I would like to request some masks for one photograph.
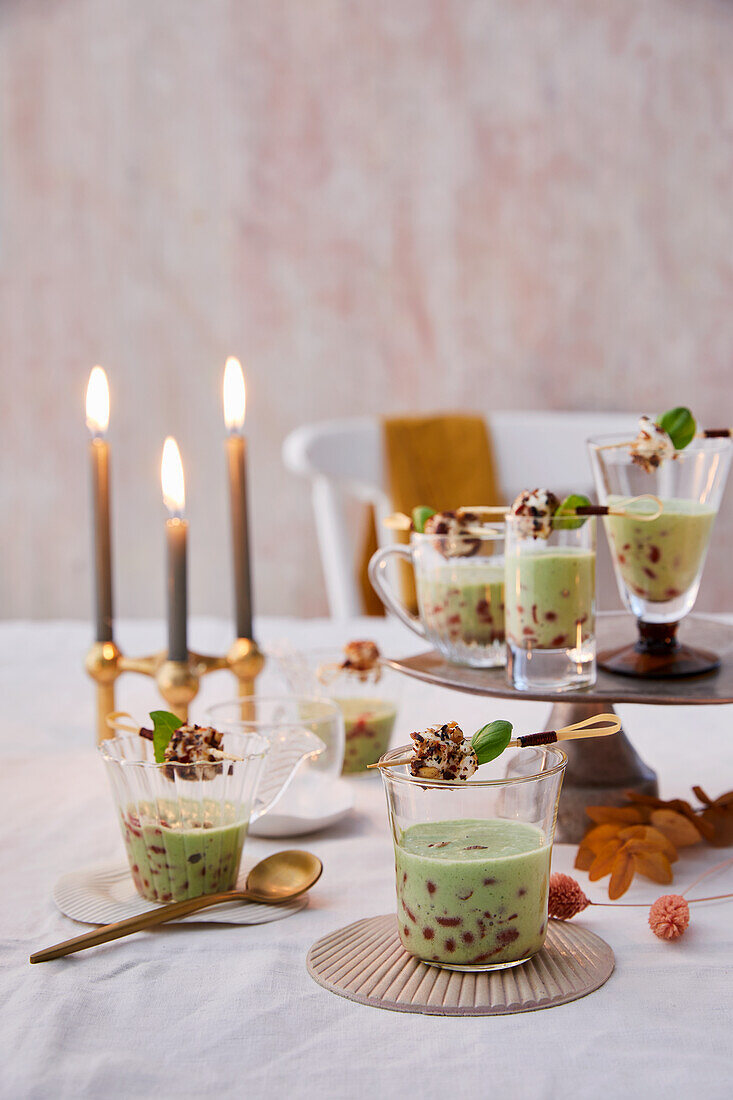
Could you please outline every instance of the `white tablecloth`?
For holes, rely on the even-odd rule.
[[[3,740],[2,795],[7,878],[0,894],[0,1088],[4,1097],[195,1097],[209,1095],[260,1097],[510,1098],[702,1096],[709,1100],[731,1096],[733,902],[692,907],[692,925],[680,942],[665,944],[650,934],[644,909],[588,909],[580,919],[612,944],[617,969],[605,986],[590,997],[555,1009],[506,1017],[452,1019],[393,1013],[353,1004],[320,988],[305,972],[306,949],[321,936],[361,917],[394,911],[393,861],[380,782],[375,776],[353,778],[356,812],[330,830],[296,841],[322,858],[325,870],[306,910],[288,920],[256,927],[177,927],[132,937],[48,964],[29,966],[28,953],[84,930],[55,910],[50,891],[62,872],[124,857],[102,769],[93,749],[93,694],[80,666],[90,637],[86,623],[0,624],[0,690]],[[637,749],[659,772],[663,796],[684,795],[698,782],[714,794],[733,786],[733,740],[729,708],[623,707],[621,714]],[[396,739],[428,721],[455,719],[470,729],[501,714],[525,729],[542,728],[545,704],[480,701],[406,681]],[[296,644],[318,644],[357,635],[375,636],[391,654],[416,652],[415,641],[396,624],[369,621],[349,625],[266,619],[258,625],[263,643],[286,639]],[[118,641],[129,653],[156,649],[164,638],[161,624],[121,624]],[[148,681],[129,677],[121,682],[118,705],[142,714],[157,701]],[[228,623],[194,621],[190,644],[202,650],[223,650],[231,639]],[[700,848],[688,850],[676,868],[675,891],[726,854]],[[207,681],[197,708],[231,692],[226,673]],[[245,867],[284,845],[252,838],[245,849]],[[641,879],[623,900],[652,900],[665,890]],[[733,890],[733,869],[706,884],[706,894]],[[553,868],[571,871],[574,848],[557,846]],[[577,874],[591,899],[605,900],[606,882],[588,885],[587,875]],[[271,670],[262,686],[279,687]]]

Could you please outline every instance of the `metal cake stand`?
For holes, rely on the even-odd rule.
[[[680,642],[715,652],[720,658],[719,670],[702,675],[661,680],[621,676],[599,669],[594,687],[560,694],[518,691],[507,683],[505,668],[477,669],[451,664],[434,650],[403,659],[386,661],[395,670],[435,685],[475,695],[552,702],[547,729],[556,729],[599,713],[612,712],[616,704],[679,705],[711,705],[733,703],[733,625],[699,615],[690,615],[679,625]],[[588,829],[585,807],[591,804],[619,804],[624,802],[624,790],[658,794],[656,773],[641,759],[623,729],[613,737],[564,742],[568,759],[558,817],[556,840],[577,843]],[[611,650],[633,641],[634,621],[626,612],[601,612],[596,619],[597,651]]]

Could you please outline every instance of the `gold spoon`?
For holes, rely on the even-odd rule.
[[[209,907],[227,902],[247,900],[267,904],[276,904],[289,901],[303,894],[317,882],[322,872],[322,862],[315,856],[303,850],[287,850],[273,855],[261,861],[249,872],[244,889],[199,896],[159,907],[153,911],[110,924],[37,952],[30,956],[30,964],[48,961],[146,929]]]

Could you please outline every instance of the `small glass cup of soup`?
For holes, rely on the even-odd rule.
[[[489,971],[523,964],[543,947],[547,931],[549,879],[553,838],[566,755],[558,746],[505,751],[498,759],[482,766],[468,781],[428,780],[410,775],[409,765],[389,762],[403,760],[410,747],[403,746],[383,756],[382,775],[394,845],[399,940],[407,952],[429,964],[460,971]]]
[[[275,656],[291,690],[304,692],[327,699],[336,704],[342,715],[344,728],[343,775],[362,773],[388,750],[397,717],[403,682],[402,677],[383,663],[367,671],[342,667],[344,660],[343,647],[317,647],[308,651],[282,650]]]
[[[516,689],[526,691],[561,692],[592,685],[596,678],[596,646],[595,623],[596,595],[596,522],[594,517],[551,519],[549,537],[535,537],[527,531],[526,517],[506,516],[505,591],[505,618],[507,645],[507,679]]]

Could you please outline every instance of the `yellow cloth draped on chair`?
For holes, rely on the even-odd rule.
[[[382,422],[382,428],[387,488],[394,510],[410,514],[413,507],[423,504],[438,510],[450,510],[462,505],[501,504],[496,481],[495,467],[490,437],[484,418],[469,414],[456,413],[426,416],[385,417]],[[369,559],[378,546],[373,513],[366,530],[359,571],[360,583],[366,614],[384,614],[383,607],[368,581],[367,568]],[[416,597],[411,570],[406,565],[403,571],[403,598],[409,607],[416,611]],[[408,541],[408,536],[395,532],[395,541]]]

